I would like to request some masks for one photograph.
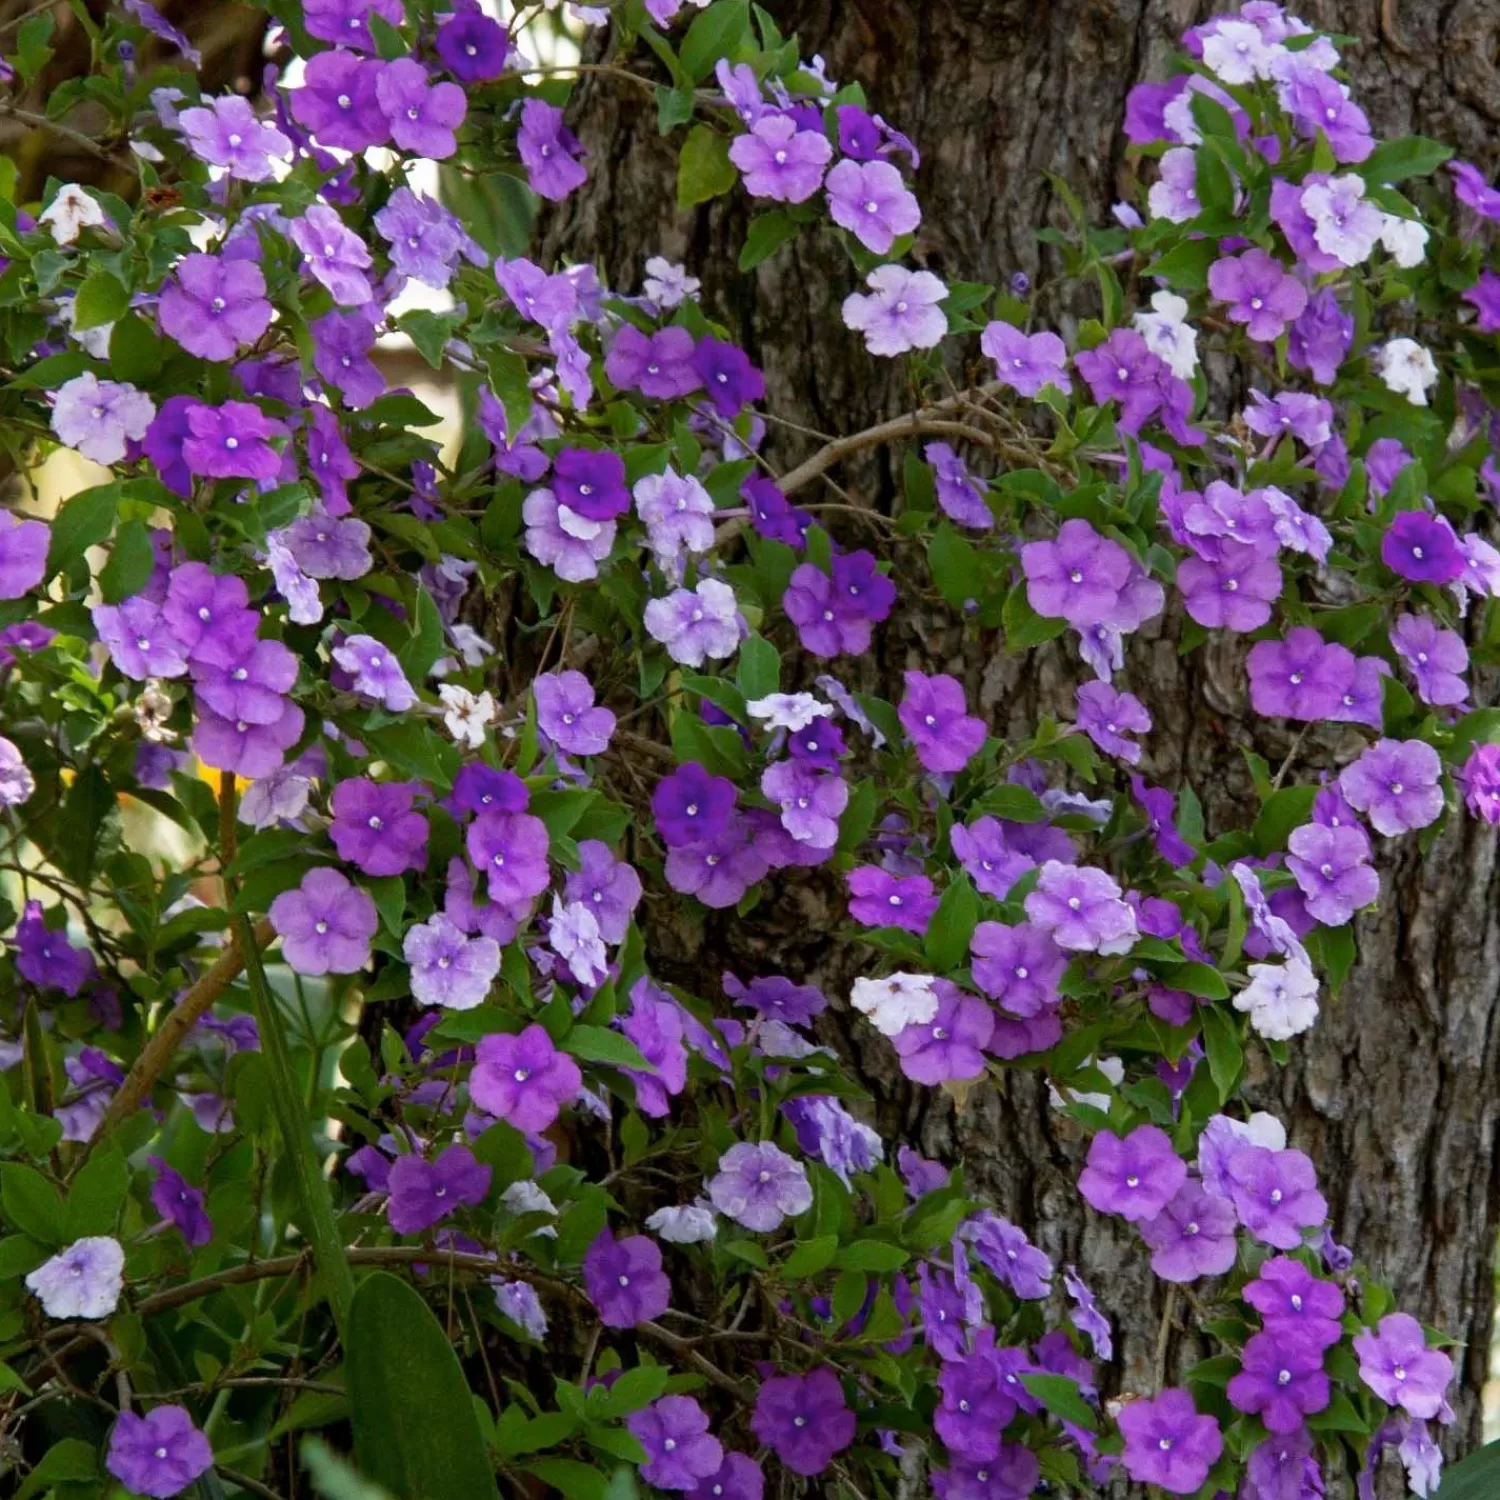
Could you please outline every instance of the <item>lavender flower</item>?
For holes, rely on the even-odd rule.
[[[798,1216],[812,1206],[813,1194],[803,1166],[769,1141],[756,1144],[740,1142],[729,1149],[720,1159],[718,1172],[707,1184],[708,1196],[719,1213],[758,1233],[777,1230],[786,1218]]]
[[[436,913],[424,923],[413,925],[403,939],[403,955],[411,968],[411,994],[418,1004],[439,1006],[455,1010],[468,1010],[483,1003],[500,968],[501,956],[499,944],[487,936],[469,937],[443,913]]]
[[[123,1287],[124,1251],[117,1240],[102,1235],[78,1240],[25,1276],[25,1284],[38,1298],[47,1317],[58,1320],[80,1318],[94,1320],[110,1316],[115,1310]]]
[[[1129,1477],[1141,1483],[1158,1485],[1172,1494],[1192,1495],[1203,1485],[1224,1447],[1218,1422],[1211,1416],[1198,1414],[1188,1392],[1170,1387],[1154,1398],[1131,1401],[1121,1411],[1117,1422],[1126,1441],[1121,1461]]]
[[[1173,1149],[1170,1139],[1158,1126],[1140,1125],[1124,1138],[1103,1130],[1092,1139],[1086,1165],[1078,1184],[1080,1193],[1097,1211],[1118,1214],[1133,1222],[1155,1218],[1172,1202],[1187,1181],[1187,1167]]]
[[[717,1473],[724,1461],[724,1451],[719,1441],[708,1432],[709,1418],[697,1401],[687,1396],[667,1396],[628,1416],[625,1424],[646,1450],[648,1460],[639,1467],[642,1477],[660,1490],[691,1491],[702,1481]]]
[[[867,349],[874,355],[891,357],[910,350],[935,347],[947,331],[947,319],[938,305],[948,297],[948,289],[933,273],[922,271],[913,272],[899,265],[883,265],[871,272],[865,282],[871,289],[870,295],[852,294],[843,302],[842,315],[845,326],[864,334]]]
[[[556,1048],[544,1028],[535,1022],[517,1035],[494,1034],[481,1038],[470,1080],[470,1093],[478,1107],[529,1134],[538,1134],[554,1122],[563,1104],[573,1098],[582,1086],[582,1075],[573,1059]]]
[[[659,1248],[643,1235],[616,1239],[608,1228],[602,1231],[585,1256],[583,1266],[584,1285],[604,1327],[628,1328],[657,1318],[671,1303],[671,1282],[661,1269],[662,1257]]]
[[[283,958],[297,973],[309,976],[358,972],[370,958],[371,943],[380,921],[372,898],[336,870],[320,867],[309,871],[297,888],[283,892],[273,900],[268,913],[272,926],[281,939]]]

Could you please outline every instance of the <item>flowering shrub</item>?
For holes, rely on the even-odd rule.
[[[1485,266],[1500,193],[1430,140],[1375,141],[1327,39],[1263,0],[1188,32],[1173,77],[1132,91],[1124,124],[1144,189],[1107,227],[1047,233],[1090,317],[1046,329],[1027,287],[949,283],[906,263],[921,211],[908,183],[919,149],[742,0],[641,0],[584,17],[616,33],[604,86],[654,87],[685,208],[731,192],[754,199],[743,270],[802,233],[841,236],[852,266],[842,322],[910,372],[915,409],[778,475],[764,456],[766,381],[700,306],[690,269],[652,258],[640,287],[605,288],[594,269],[496,257],[488,232],[406,181],[415,158],[520,178],[545,201],[588,191],[589,160],[567,126],[568,81],[480,9],[337,0],[269,5],[292,71],[269,70],[261,103],[200,92],[186,41],[143,0],[128,0],[93,35],[96,73],[51,101],[56,118],[86,95],[139,175],[138,199],[53,182],[38,206],[0,200],[2,421],[26,464],[64,445],[108,469],[52,516],[0,511],[0,801],[6,808],[0,1286],[6,1412],[25,1410],[26,1493],[175,1495],[216,1470],[213,1493],[280,1494],[288,1434],[326,1428],[366,1477],[405,1497],[556,1491],[589,1500],[653,1490],[754,1500],[789,1473],[832,1495],[881,1496],[922,1465],[941,1500],[1010,1500],[1131,1480],[1202,1500],[1303,1500],[1352,1475],[1364,1496],[1388,1447],[1420,1495],[1434,1490],[1453,1361],[1337,1240],[1313,1162],[1238,1100],[1247,1048],[1281,1061],[1353,963],[1353,916],[1381,900],[1375,847],[1467,815],[1500,823],[1500,710],[1472,703],[1471,667],[1496,660],[1500,554],[1479,532],[1494,499],[1500,275]],[[1092,1212],[1124,1219],[1212,1352],[1178,1386],[1102,1396],[1109,1304],[970,1191],[960,1165],[889,1150],[817,1023],[828,1007],[858,1011],[912,1082],[960,1095],[1007,1065],[1043,1069],[1087,1146],[1076,1186]],[[890,565],[792,498],[848,454],[912,440],[891,534],[924,546],[935,591],[1004,644],[1077,664],[1076,715],[1000,739],[951,676],[908,670],[898,704],[851,691],[839,675],[896,607]],[[1248,757],[1261,805],[1252,826],[1208,829],[1192,789],[1147,781],[1152,715],[1129,689],[1128,638],[1167,617],[1180,652],[1231,651],[1255,713],[1299,726],[1281,767]],[[833,996],[801,976],[724,974],[721,995],[688,994],[653,971],[650,908],[754,910],[765,886],[822,866],[840,881],[859,979]],[[468,416],[456,454],[424,435],[436,417],[381,373],[376,339],[393,329],[462,385]],[[28,81],[47,60],[50,17],[23,22],[7,74]],[[1298,771],[1300,737],[1316,725],[1339,746],[1336,778]],[[317,1443],[304,1456],[328,1494],[369,1494]],[[1202,371],[1210,349],[1254,382],[1229,405]],[[410,281],[449,294],[445,311],[392,309]]]

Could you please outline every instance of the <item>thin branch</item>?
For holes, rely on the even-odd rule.
[[[229,943],[222,955],[182,997],[144,1047],[74,1165],[73,1174],[82,1166],[93,1146],[105,1138],[143,1104],[188,1032],[225,992],[241,972],[245,961],[237,933],[231,932]],[[268,921],[263,921],[254,928],[254,940],[261,949],[268,945],[276,934]]]
[[[0,117],[10,118],[20,124],[47,131],[65,140],[98,159],[123,170],[130,170],[128,163],[83,133],[45,116],[19,108],[9,101],[0,99]]]
[[[994,439],[987,433],[966,423],[917,412],[900,417],[828,444],[811,457],[783,476],[780,486],[784,494],[791,495],[844,459],[867,448],[920,436],[950,436],[974,442],[988,448],[994,448]]]
[[[285,1500],[281,1494],[260,1482],[225,1465],[216,1463],[213,1468],[218,1475],[251,1494],[259,1497],[263,1500]]]

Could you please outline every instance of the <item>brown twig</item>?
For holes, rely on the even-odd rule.
[[[227,946],[220,957],[181,998],[144,1047],[74,1165],[74,1175],[83,1164],[94,1145],[105,1138],[143,1104],[188,1032],[231,985],[243,968],[244,960],[237,935],[232,932]],[[268,921],[261,921],[253,931],[258,947],[266,947],[276,934]]]

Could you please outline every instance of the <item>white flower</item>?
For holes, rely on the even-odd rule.
[[[495,647],[481,636],[469,625],[459,622],[448,627],[450,638],[459,651],[465,665],[472,668],[482,665],[486,656],[494,653]]]
[[[539,1343],[546,1337],[547,1319],[537,1291],[528,1283],[519,1281],[507,1282],[494,1277],[491,1281],[498,1310]]]
[[[699,280],[687,274],[683,265],[671,262],[659,255],[647,259],[645,266],[646,276],[643,284],[645,293],[660,309],[674,308],[688,298],[695,298],[701,284]]]
[[[747,703],[748,712],[755,718],[765,720],[770,728],[787,730],[795,733],[820,718],[830,717],[835,710],[809,693],[775,693]]]
[[[58,302],[56,313],[58,322],[65,327],[69,335],[89,354],[96,359],[108,360],[110,344],[115,325],[113,322],[93,327],[81,332],[75,332],[76,298],[68,298]]]
[[[1196,345],[1197,333],[1185,320],[1188,310],[1187,300],[1163,289],[1152,296],[1152,312],[1137,312],[1133,322],[1150,349],[1169,366],[1173,374],[1185,380],[1191,378],[1199,363]]]
[[[443,723],[456,741],[471,748],[478,749],[483,746],[486,728],[496,719],[497,706],[489,691],[484,691],[476,695],[461,686],[445,683],[439,687],[439,696],[446,707]]]
[[[527,1213],[544,1213],[555,1216],[557,1212],[556,1206],[547,1193],[532,1180],[521,1180],[511,1184],[501,1193],[500,1204],[509,1212],[518,1216]],[[543,1235],[552,1236],[557,1232],[549,1226],[538,1231]]]
[[[1427,406],[1427,391],[1438,381],[1438,371],[1431,353],[1412,339],[1398,338],[1390,341],[1376,352],[1375,359],[1383,381],[1389,390],[1406,396],[1411,403],[1420,406]]]
[[[1380,243],[1401,268],[1413,268],[1423,263],[1429,236],[1427,228],[1418,221],[1404,218],[1388,213],[1383,216]]]
[[[699,1204],[663,1207],[649,1216],[645,1226],[669,1243],[682,1244],[702,1243],[713,1240],[716,1235],[716,1221],[712,1208]]]
[[[1317,996],[1318,984],[1316,975],[1306,963],[1294,959],[1282,965],[1250,964],[1251,982],[1234,997],[1234,1008],[1250,1014],[1251,1027],[1260,1035],[1270,1040],[1286,1040],[1310,1028],[1315,1022],[1318,1012]]]
[[[57,245],[74,244],[83,228],[104,226],[108,221],[100,204],[78,184],[66,184],[61,188],[52,202],[38,217],[38,223],[47,225]]]
[[[1049,1102],[1055,1109],[1071,1103],[1088,1105],[1107,1113],[1112,1101],[1111,1094],[1096,1092],[1081,1092],[1066,1088],[1060,1089],[1049,1082]],[[1118,1087],[1124,1081],[1124,1061],[1116,1056],[1086,1060],[1084,1066],[1093,1066],[1112,1084]]]
[[[908,1025],[926,1023],[936,1014],[939,1002],[934,989],[935,976],[898,973],[880,979],[855,979],[850,1000],[854,1008],[867,1016],[876,1029],[886,1036],[895,1036]]]
[[[1224,83],[1239,85],[1249,84],[1258,79],[1270,79],[1275,61],[1286,50],[1279,45],[1268,45],[1255,25],[1243,21],[1218,20],[1214,32],[1202,38],[1202,61]]]
[[[123,1287],[124,1251],[118,1241],[110,1237],[97,1236],[80,1239],[27,1275],[24,1283],[36,1294],[48,1316],[55,1319],[100,1319],[113,1314]]]

